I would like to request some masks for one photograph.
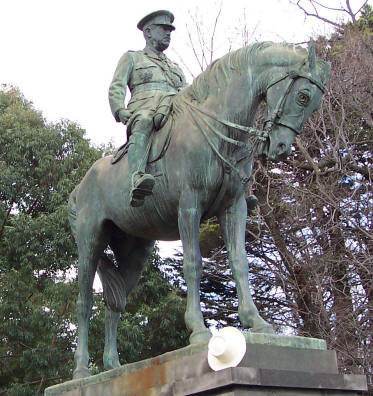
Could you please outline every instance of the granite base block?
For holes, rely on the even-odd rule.
[[[209,367],[207,359],[207,345],[194,345],[164,354],[154,358],[122,366],[116,369],[83,379],[69,381],[46,389],[45,396],[163,396],[210,395],[230,396],[243,395],[289,396],[300,395],[354,395],[367,390],[366,377],[361,375],[338,375],[337,362],[335,352],[326,350],[322,340],[312,340],[300,337],[286,337],[294,340],[285,340],[278,336],[271,336],[272,343],[263,335],[250,335],[246,337],[247,351],[239,366],[215,372]]]

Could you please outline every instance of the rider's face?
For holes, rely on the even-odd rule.
[[[157,51],[161,51],[162,52],[168,48],[170,44],[172,28],[170,26],[166,25],[152,25],[149,27],[150,35],[150,41],[152,45]]]

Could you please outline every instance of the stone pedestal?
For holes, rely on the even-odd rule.
[[[85,379],[69,381],[46,389],[45,396],[173,396],[196,395],[242,396],[277,395],[287,396],[302,395],[357,395],[357,392],[364,392],[367,388],[365,375],[346,375],[338,374],[335,352],[326,350],[324,341],[309,338],[295,337],[272,336],[257,334],[246,334],[247,350],[244,358],[239,366],[215,372],[209,366],[207,360],[207,345],[198,345],[190,346],[150,359],[126,365]]]

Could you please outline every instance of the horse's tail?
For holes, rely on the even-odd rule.
[[[115,312],[124,312],[126,303],[126,286],[122,275],[114,264],[107,255],[103,253],[100,257],[97,268],[97,272],[101,280],[103,288],[103,295],[104,301],[107,307],[111,310]]]
[[[79,188],[78,184],[71,193],[69,197],[68,204],[68,217],[71,229],[73,235],[75,240],[76,240],[77,234],[77,229],[76,225],[77,221],[76,204],[76,196]]]

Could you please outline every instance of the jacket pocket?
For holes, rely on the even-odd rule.
[[[157,68],[155,65],[147,64],[140,64],[135,66],[135,73],[134,84],[136,85],[153,81],[155,76],[157,73]]]
[[[153,68],[157,68],[157,66],[153,64],[145,63],[143,64],[141,64],[135,65],[135,70],[144,70]]]

